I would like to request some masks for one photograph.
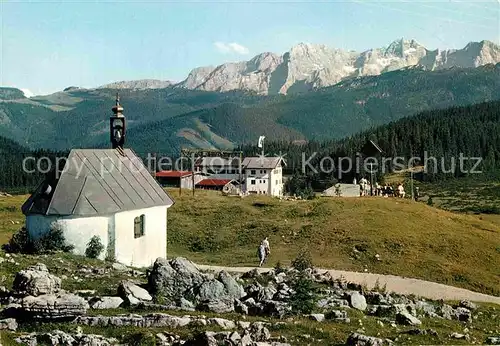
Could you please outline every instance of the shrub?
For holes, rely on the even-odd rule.
[[[112,262],[112,263],[116,262],[116,260],[115,256],[114,251],[111,250],[113,249],[108,248],[108,250],[106,254],[105,261]]]
[[[312,257],[309,251],[305,250],[302,250],[292,262],[292,267],[299,271],[304,271],[309,268],[313,268]]]
[[[133,333],[126,336],[124,341],[125,341],[127,345],[140,346],[155,346],[156,344],[156,340],[153,334],[149,332],[144,331],[140,331],[142,332]]]
[[[293,313],[298,314],[311,314],[315,306],[316,300],[316,295],[314,286],[312,280],[308,278],[303,274],[300,274],[292,286],[295,292],[292,296],[290,300],[290,306]]]
[[[49,232],[35,241],[35,245],[36,253],[42,253],[58,251],[68,252],[72,250],[75,246],[66,244],[65,238],[63,232],[59,227],[60,226],[54,225]]]
[[[285,272],[285,267],[280,263],[282,262],[278,261],[275,266],[274,269],[275,269],[275,273],[278,274],[284,272]]]
[[[91,258],[98,258],[104,249],[104,246],[98,236],[94,235],[90,240],[85,251],[85,253],[86,257]]]
[[[33,245],[28,232],[26,228],[23,227],[14,233],[8,243],[3,245],[2,247],[5,252],[14,253],[32,253],[34,249],[30,249]]]
[[[51,230],[41,237],[37,239],[32,239],[29,234],[29,233],[25,227],[23,227],[13,235],[8,244],[3,245],[3,249],[7,252],[13,253],[36,254],[41,254],[56,251],[70,252],[74,247],[74,246],[66,244],[63,232],[59,227],[55,226],[51,228]]]

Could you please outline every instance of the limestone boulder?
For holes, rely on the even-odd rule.
[[[47,268],[43,263],[39,263],[24,270],[22,270],[16,274],[13,285],[13,290],[16,294],[23,295],[37,296],[47,294],[53,294],[59,292],[61,288],[61,279],[49,273]]]

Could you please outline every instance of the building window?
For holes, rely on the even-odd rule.
[[[255,180],[251,180],[251,185],[255,185]]]
[[[280,184],[279,183],[279,182],[280,181],[276,180],[276,185]]]
[[[136,217],[134,220],[134,238],[138,238],[144,236],[144,229],[145,219],[145,215],[143,215]]]
[[[250,174],[253,175],[257,174],[256,173],[256,171],[255,170],[251,170]]]

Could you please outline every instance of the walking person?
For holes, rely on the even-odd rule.
[[[268,238],[267,240],[267,236],[261,243],[258,250],[259,260],[260,260],[259,267],[261,267],[267,258],[270,253],[270,248]]]

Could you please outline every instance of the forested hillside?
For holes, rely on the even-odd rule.
[[[68,152],[55,152],[47,150],[40,150],[32,151],[7,138],[0,136],[0,191],[18,192],[23,193],[31,191],[36,186],[40,183],[43,178],[43,172],[47,172],[52,167],[56,157],[66,157]],[[49,160],[44,159],[38,160],[43,157],[47,157]]]
[[[437,169],[430,168],[422,178],[428,180],[451,178],[464,175],[457,170],[453,173],[444,173],[441,162],[445,163],[444,169],[449,170],[453,157],[458,168],[460,152],[465,157],[480,157],[484,159],[478,169],[491,173],[500,170],[500,101],[472,105],[425,112],[377,127],[340,140],[313,141],[300,145],[287,141],[266,141],[265,150],[267,155],[274,155],[282,152],[287,162],[287,173],[302,175],[303,155],[312,167],[319,170],[319,163],[324,156],[332,157],[335,163],[339,157],[355,157],[369,138],[378,144],[384,152],[382,156],[387,158],[402,157],[409,158],[413,156],[424,158],[427,151],[427,157],[436,157],[438,161]],[[57,153],[44,151],[38,151],[34,153],[10,140],[0,137],[0,152],[5,159],[0,162],[0,189],[32,187],[41,176],[22,173],[22,161],[24,157],[34,154],[38,157],[44,155],[53,156],[65,156],[64,152]],[[310,184],[314,187],[321,187],[321,183],[328,184],[338,179],[338,168],[330,173],[316,174],[311,169],[307,169],[307,177],[302,178],[304,184]],[[254,155],[261,152],[255,145],[240,146],[246,155]],[[342,174],[342,180],[351,181],[356,171]],[[471,169],[474,161],[466,161],[463,167]],[[387,162],[386,172],[390,171],[391,163]],[[150,138],[148,143],[154,146],[154,141]],[[328,165],[323,166],[329,170]],[[358,177],[362,175],[360,170]]]
[[[368,140],[372,140],[380,146],[383,151],[382,158],[405,157],[406,161],[411,157],[420,157],[421,161],[415,161],[415,165],[423,164],[424,158],[436,157],[438,161],[437,167],[429,160],[429,169],[421,178],[425,180],[443,179],[463,176],[459,168],[460,153],[465,158],[469,157],[482,158],[482,163],[475,169],[490,173],[500,171],[500,102],[496,101],[467,106],[424,112],[412,117],[408,117],[340,140],[314,141],[301,145],[282,142],[266,143],[266,150],[270,155],[281,152],[286,153],[287,167],[288,172],[302,174],[303,155],[313,168],[319,171],[321,159],[327,156],[333,158],[336,164],[338,157],[355,157]],[[307,177],[303,180],[314,187],[324,181],[330,183],[338,179],[339,166],[333,172],[326,174],[315,174],[312,169],[307,169]],[[248,155],[259,153],[260,149],[253,146],[244,146],[243,151]],[[471,170],[475,160],[464,160],[464,170]],[[341,175],[343,180],[351,182],[356,172]],[[388,173],[394,166],[389,160],[385,168]],[[449,173],[453,161],[455,165],[455,171]],[[364,174],[362,165],[357,179]],[[326,170],[331,167],[325,164]],[[344,165],[343,170],[348,169]]]

